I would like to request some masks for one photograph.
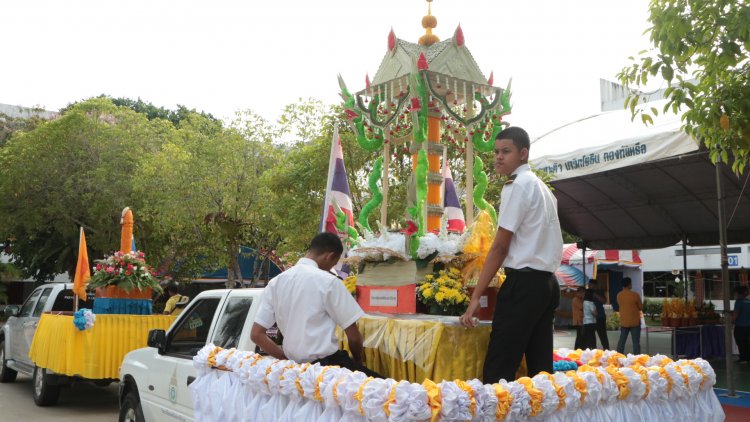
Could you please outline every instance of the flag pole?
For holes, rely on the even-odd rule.
[[[335,148],[339,137],[338,130],[338,124],[336,123],[334,127],[334,131],[332,139],[331,149],[329,157],[329,164],[326,187],[324,194],[324,201],[319,230],[321,233],[325,231],[326,225],[326,221],[330,204],[330,191],[332,187],[335,168]]]

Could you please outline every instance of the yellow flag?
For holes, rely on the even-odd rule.
[[[78,258],[76,268],[73,291],[78,297],[85,301],[87,297],[86,292],[86,287],[90,278],[90,267],[88,258],[86,242],[82,226],[80,229],[80,234]]]

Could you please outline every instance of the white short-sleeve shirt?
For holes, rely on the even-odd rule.
[[[546,184],[532,172],[527,163],[518,167],[514,173],[515,179],[510,183],[504,186],[501,195],[501,203],[499,209],[498,226],[507,230],[513,232],[508,254],[502,265],[508,268],[519,269],[527,267],[538,270],[552,272],[557,270],[561,261],[563,244],[556,199]]]
[[[365,314],[341,281],[331,273],[321,270],[313,260],[302,257],[295,266],[272,279],[266,287],[254,321],[265,328],[271,328],[275,322],[283,335],[283,343],[282,347],[287,358],[299,363],[305,363],[329,356],[338,350],[338,340],[335,335],[336,325],[346,329]]]

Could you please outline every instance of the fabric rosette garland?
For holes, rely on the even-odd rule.
[[[75,326],[79,331],[83,331],[92,328],[94,325],[96,320],[96,316],[91,309],[83,308],[75,312],[74,315],[73,322]]]
[[[712,388],[717,378],[709,363],[702,359],[673,361],[665,356],[630,355],[584,350],[557,350],[559,356],[570,355],[586,362],[579,369],[551,374],[544,373],[510,382],[503,380],[496,384],[483,384],[480,380],[426,381],[419,384],[389,379],[368,378],[364,374],[337,367],[325,367],[276,359],[251,352],[220,348],[209,343],[193,359],[199,377],[191,385],[196,420],[213,421],[263,418],[267,420],[364,421],[492,421],[540,420],[561,421],[610,420],[615,421],[644,420],[664,420],[677,417],[687,421],[719,421],[724,419],[724,413]]]

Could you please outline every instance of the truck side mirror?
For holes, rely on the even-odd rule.
[[[166,334],[165,330],[159,329],[154,329],[149,331],[148,336],[147,345],[150,347],[157,348],[160,354],[163,352],[166,346]]]
[[[17,305],[9,305],[5,307],[4,312],[5,316],[8,317],[16,317],[20,311],[20,307]]]

